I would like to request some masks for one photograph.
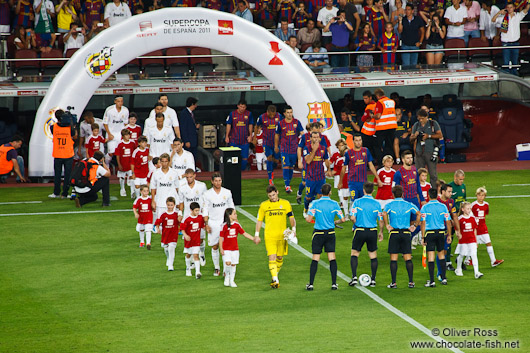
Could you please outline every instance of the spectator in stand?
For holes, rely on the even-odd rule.
[[[293,35],[292,37],[291,35],[286,43],[287,44],[295,51],[295,53],[299,54],[300,52],[300,51],[297,46],[298,42],[296,36]]]
[[[338,10],[337,17],[333,17],[326,25],[323,30],[324,33],[331,32],[332,34],[331,50],[335,52],[345,52],[349,50],[349,43],[350,33],[353,29],[352,25],[346,21],[346,13],[342,10]],[[349,55],[332,55],[331,60],[331,67],[349,67]]]
[[[99,23],[104,21],[104,13],[105,5],[103,0],[85,0],[82,5],[80,14],[86,30],[93,28],[93,23]]]
[[[497,33],[497,24],[491,20],[500,10],[496,5],[493,5],[493,0],[484,0],[481,5],[482,7],[480,14],[479,23],[479,28],[481,35],[481,40],[489,42],[490,46],[493,44],[493,40]]]
[[[467,10],[465,6],[461,6],[460,0],[452,0],[453,5],[448,8],[447,9],[444,16],[446,25],[448,26],[447,33],[447,39],[457,38],[460,39],[464,39],[464,25],[467,21]]]
[[[275,0],[260,0],[259,3],[258,9],[256,13],[258,20],[260,25],[266,28],[276,28],[275,17]]]
[[[317,22],[317,26],[322,29],[326,26],[331,19],[337,16],[338,8],[333,6],[333,0],[326,0],[326,6],[318,11]],[[332,40],[332,33],[328,31],[329,32],[323,32],[321,41],[324,48],[328,44],[330,44]]]
[[[239,17],[243,18],[251,22],[253,22],[253,16],[249,8],[248,9],[248,4],[246,0],[242,0],[238,1],[237,7],[235,10],[234,14]]]
[[[309,20],[311,20],[311,16],[306,10],[306,6],[304,2],[302,1],[301,0],[298,6],[292,16],[291,19],[294,24],[295,28],[300,30],[306,26]],[[313,28],[314,26],[314,21],[313,23]]]
[[[220,0],[207,0],[206,3],[206,7],[209,9],[219,11],[224,11],[224,5],[222,1]]]
[[[320,42],[321,38],[321,34],[319,30],[315,27],[315,22],[312,18],[307,21],[307,26],[299,30],[297,36],[299,48],[300,48],[305,44],[312,44],[316,42]]]
[[[372,0],[364,0],[362,8],[363,8],[363,10],[362,12],[364,17],[363,19],[368,21],[367,18],[368,13],[370,9],[374,6],[374,1]]]
[[[399,17],[398,30],[401,35],[401,39],[402,43],[401,48],[403,50],[419,50],[424,38],[425,32],[423,20],[418,16],[414,16],[414,4],[408,3],[405,9],[405,17]],[[413,66],[417,65],[418,59],[418,53],[410,52],[405,52],[401,54],[402,66]]]
[[[481,10],[481,7],[477,1],[471,0],[465,0],[464,2],[467,13],[467,19],[464,25],[464,39],[467,47],[470,38],[480,38],[479,23],[479,18]]]
[[[194,112],[198,105],[198,100],[193,97],[188,97],[186,101],[186,107],[179,114],[179,122],[180,130],[185,149],[193,154],[195,159],[197,159],[198,135],[197,131],[200,125],[196,123],[194,116]]]
[[[86,43],[86,39],[85,34],[86,34],[85,29],[80,27],[75,23],[71,23],[70,28],[70,32],[65,35],[63,39],[64,43],[64,55],[68,49],[78,49],[82,47]]]
[[[23,142],[23,138],[19,135],[15,135],[11,140],[11,142],[1,145],[0,146],[0,183],[6,183],[6,180],[9,176],[12,171],[17,175],[16,180],[17,183],[26,182],[24,175],[24,160],[22,156],[18,155],[17,150],[22,146]]]
[[[35,50],[40,53],[44,52],[47,53],[51,51],[51,50],[54,46],[56,39],[56,34],[54,33],[45,33],[41,34],[36,34],[34,35],[35,39]]]
[[[132,16],[129,7],[126,3],[122,2],[119,0],[114,0],[113,2],[109,2],[105,7],[104,15],[105,23],[105,27],[110,27],[119,23],[123,21]]]
[[[142,9],[142,13],[144,6],[142,0],[125,0],[124,2],[126,3],[129,8],[130,12],[133,14],[135,14],[136,9]],[[173,0],[170,5],[173,6]]]
[[[517,75],[517,68],[509,66],[511,65],[517,65],[519,58],[519,49],[511,49],[510,46],[519,46],[520,32],[520,23],[527,14],[530,8],[530,4],[529,2],[521,12],[515,12],[515,7],[513,3],[508,3],[505,9],[501,10],[492,18],[492,22],[497,22],[497,25],[500,25],[501,38],[502,46],[506,48],[502,50],[503,55],[504,69],[509,73]]]
[[[370,23],[372,27],[373,35],[376,39],[380,39],[385,31],[385,27],[386,27],[385,23],[390,23],[389,19],[384,9],[383,0],[376,0],[373,7],[368,10],[366,14],[366,20]]]
[[[282,17],[280,21],[280,27],[275,30],[275,34],[278,38],[284,42],[285,42],[292,36],[296,36],[296,33],[294,29],[289,27],[289,25],[288,21],[286,17]]]
[[[34,15],[33,6],[29,0],[18,0],[16,5],[15,10],[16,19],[14,25],[17,26],[22,26],[26,28],[33,28],[33,23]]]
[[[394,27],[394,31],[398,36],[398,38],[400,38],[400,34],[398,30],[398,27],[399,23],[405,15],[405,10],[403,6],[402,5],[402,0],[395,0],[396,9],[393,11],[391,13],[390,19]]]
[[[194,7],[194,2],[190,0],[172,0],[171,3],[171,7]],[[145,7],[142,1],[140,1],[139,4],[141,4],[141,7],[144,8],[146,8]],[[233,11],[237,10],[237,6],[234,6],[234,9],[232,9]]]
[[[354,4],[349,2],[346,0],[338,0],[339,10],[343,10],[345,12],[346,20],[349,23],[355,28],[351,33],[350,41],[354,41],[358,34],[359,26],[360,28],[361,21],[360,17]]]
[[[87,36],[88,37],[87,40],[91,40],[93,38],[98,34],[104,30],[106,28],[104,23],[102,22],[93,21],[92,24],[90,31]]]
[[[382,51],[381,62],[383,64],[396,64],[396,53],[399,43],[399,41],[395,33],[393,33],[393,27],[391,22],[387,22],[385,26],[385,33],[379,38],[378,43],[378,49]]]
[[[443,43],[446,36],[446,26],[441,22],[441,18],[438,14],[434,14],[431,21],[430,19],[427,23],[426,34],[427,43],[426,48],[429,49],[440,49],[440,51],[431,52],[427,52],[426,55],[427,65],[440,65],[442,61],[444,53],[443,50]]]
[[[35,15],[35,33],[40,35],[45,34],[49,36],[55,32],[53,24],[53,20],[55,16],[55,8],[53,2],[50,0],[35,0],[33,4]]]
[[[57,15],[57,25],[59,33],[68,33],[70,30],[70,24],[78,20],[77,14],[71,0],[62,0],[55,8],[55,12]]]
[[[0,3],[0,33],[10,33],[11,31],[11,9],[13,6],[13,0],[1,0]]]
[[[289,25],[289,28],[294,28],[294,25],[290,23],[292,18],[293,12],[293,10],[296,10],[296,6],[294,2],[294,0],[279,0],[276,9],[278,14],[278,18],[279,16],[281,20],[280,22],[281,22],[285,19]]]
[[[355,41],[355,46],[356,50],[361,51],[371,51],[375,50],[376,46],[376,42],[372,34],[371,27],[370,23],[364,23],[361,27],[359,34]],[[373,56],[369,54],[358,54],[356,61],[358,67],[365,68],[373,66]]]
[[[14,43],[17,50],[22,49],[29,49],[37,47],[35,34],[32,29],[26,29],[22,26],[18,26],[15,31],[15,36]]]
[[[313,45],[306,50],[307,55],[303,55],[302,60],[313,70],[321,68],[329,68],[329,58],[327,54],[327,49],[323,48],[320,42],[316,40]]]

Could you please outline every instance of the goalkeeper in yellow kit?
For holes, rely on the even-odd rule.
[[[279,288],[278,274],[283,264],[283,258],[288,252],[288,247],[287,240],[284,239],[284,232],[286,229],[286,222],[288,216],[292,231],[296,236],[296,223],[290,203],[286,200],[278,198],[278,191],[274,185],[267,186],[267,195],[269,200],[262,202],[259,209],[256,226],[255,239],[256,243],[260,242],[259,235],[263,222],[265,222],[265,229],[264,236],[267,253],[269,260],[269,268],[272,277],[271,288]]]

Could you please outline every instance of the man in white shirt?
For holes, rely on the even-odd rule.
[[[174,134],[173,129],[163,125],[165,119],[163,113],[156,113],[156,127],[148,129],[148,145],[151,158],[152,157],[160,157],[164,153],[171,153],[172,147],[172,143],[175,138]]]
[[[164,123],[165,126],[168,126],[174,129],[175,136],[179,138],[181,137],[180,132],[179,123],[176,111],[172,108],[168,106],[168,96],[165,94],[160,94],[158,99],[158,103],[154,105],[156,107],[151,111],[148,118],[145,122],[145,127],[149,126],[150,127],[156,125],[155,121],[155,117],[156,113],[161,112],[163,113],[165,118]],[[160,109],[159,103],[162,107]]]
[[[195,170],[195,163],[193,154],[190,152],[183,149],[183,141],[178,137],[174,139],[172,146],[171,159],[170,165],[176,170],[180,182],[180,186],[186,185],[186,177],[185,172],[189,169]]]
[[[76,23],[72,22],[70,25],[70,31],[63,37],[64,43],[64,55],[68,49],[77,49],[82,47],[86,43],[85,30],[84,28],[80,28]]]
[[[489,41],[491,47],[494,38],[497,34],[497,28],[499,27],[492,19],[500,10],[497,6],[493,5],[493,0],[486,0],[481,3],[482,8],[480,13],[479,24],[479,29],[481,33],[481,39],[484,41]]]
[[[98,193],[101,189],[103,200],[102,207],[110,206],[110,201],[109,178],[111,174],[109,169],[104,160],[104,154],[100,151],[96,151],[93,156],[87,161],[93,164],[91,169],[95,169],[95,173],[92,171],[88,172],[90,176],[89,180],[90,186],[84,187],[85,188],[75,187],[78,196],[75,200],[76,206],[78,208],[82,207],[84,204],[96,201],[98,197]]]
[[[512,74],[518,75],[517,68],[510,66],[513,65],[517,65],[519,57],[519,49],[511,49],[510,46],[519,46],[520,32],[520,23],[527,14],[530,9],[530,4],[529,2],[521,12],[515,12],[515,7],[513,3],[508,3],[505,9],[501,10],[492,18],[492,22],[496,22],[500,27],[502,46],[506,48],[502,50],[503,54],[503,69]]]
[[[453,5],[447,8],[446,12],[444,16],[446,25],[448,26],[446,39],[450,39],[455,38],[464,39],[464,24],[467,20],[467,10],[465,6],[461,6],[460,0],[452,0]]]
[[[129,6],[125,3],[119,0],[115,0],[109,3],[105,6],[104,17],[105,23],[105,27],[113,26],[123,21],[132,16]]]
[[[204,209],[204,195],[207,190],[206,184],[195,179],[196,177],[195,168],[185,170],[185,184],[179,188],[179,195],[180,203],[179,208],[183,213],[183,221],[191,214],[190,206],[192,202],[197,202],[203,211]],[[201,266],[205,266],[206,262],[205,259],[205,233],[202,229],[200,234],[201,240],[199,255],[200,256]]]
[[[332,18],[337,16],[338,8],[333,6],[333,0],[326,0],[325,3],[327,5],[318,12],[317,21],[317,27],[322,29],[329,23]],[[332,32],[323,32],[321,38],[322,46],[325,47],[326,45],[331,43],[332,36]]]
[[[208,245],[212,247],[212,259],[214,266],[214,276],[220,276],[219,255],[219,251],[218,246],[220,234],[224,220],[224,213],[227,208],[235,208],[231,191],[223,187],[222,186],[222,178],[220,172],[214,172],[211,178],[212,182],[212,188],[207,191],[204,195],[204,205],[203,214],[205,218],[206,225],[206,229],[208,233]]]
[[[128,124],[129,112],[128,108],[123,105],[123,97],[118,95],[119,96],[115,96],[114,102],[115,104],[108,107],[105,111],[103,119],[103,124],[106,131],[108,140],[107,145],[107,152],[110,157],[113,155],[115,150],[121,139],[121,130]],[[108,156],[106,160],[111,160]]]
[[[152,198],[152,206],[156,213],[157,220],[163,213],[167,211],[166,201],[168,197],[174,197],[176,201],[176,205],[180,203],[178,193],[178,176],[175,170],[170,167],[170,158],[168,154],[164,153],[160,157],[161,168],[157,169],[153,174],[150,183]],[[178,214],[181,221],[181,213]]]
[[[80,132],[80,136],[77,153],[80,158],[84,158],[86,154],[85,146],[85,142],[88,137],[92,135],[92,130],[91,125],[94,123],[98,124],[99,128],[99,136],[102,136],[104,127],[103,124],[103,120],[99,118],[95,118],[91,111],[86,111],[81,115]]]

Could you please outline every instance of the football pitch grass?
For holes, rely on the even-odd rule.
[[[291,246],[280,274],[281,287],[277,290],[269,289],[270,277],[264,243],[257,245],[243,237],[239,238],[241,256],[236,275],[237,288],[224,288],[222,277],[214,277],[209,247],[206,252],[207,265],[202,268],[203,278],[185,277],[182,240],[178,242],[174,273],[166,270],[164,253],[159,245],[160,235],[153,234],[153,250],[139,249],[131,198],[119,198],[101,212],[100,201],[77,210],[71,200],[47,199],[51,187],[0,188],[0,227],[2,244],[0,248],[0,352],[266,352],[273,351],[296,352],[394,352],[411,351],[426,352],[441,349],[411,348],[415,341],[437,343],[434,339],[390,310],[394,308],[411,318],[446,341],[458,342],[460,351],[484,352],[495,351],[530,351],[529,266],[530,170],[523,171],[471,172],[466,174],[467,198],[472,201],[477,187],[486,185],[490,210],[487,222],[497,258],[506,260],[500,267],[491,268],[485,246],[479,246],[478,257],[483,278],[476,280],[470,267],[461,278],[448,271],[449,285],[423,288],[429,272],[421,267],[421,247],[413,251],[415,289],[406,288],[408,280],[403,260],[398,261],[398,289],[392,290],[385,287],[390,281],[387,231],[378,251],[379,263],[376,287],[367,289],[381,299],[379,303],[359,289],[349,287],[344,279],[338,278],[339,291],[331,291],[330,271],[319,265],[313,293],[304,290],[309,277],[310,259]],[[256,215],[259,203],[267,199],[265,191],[267,180],[243,180],[243,205],[237,217],[247,232],[253,234],[255,224],[246,214]],[[339,271],[350,277],[351,223],[345,223],[343,230],[337,229],[337,259]],[[295,195],[285,195],[282,189],[279,196],[293,203],[300,247],[310,251],[312,226],[302,219],[302,206],[295,205]],[[367,253],[364,247],[359,258],[358,274],[371,272]],[[111,185],[111,196],[119,195],[118,185]],[[505,349],[505,342],[513,343],[517,349]],[[451,182],[453,175],[441,174],[441,178]],[[477,342],[481,342],[482,348],[468,348]],[[275,179],[280,190],[284,181]],[[5,203],[31,201],[40,203]]]

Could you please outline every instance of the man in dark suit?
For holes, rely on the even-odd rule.
[[[196,123],[193,112],[197,108],[198,104],[198,99],[192,97],[188,97],[186,101],[186,107],[178,114],[181,136],[184,143],[184,148],[189,151],[194,155],[195,159],[197,159],[197,154],[198,136],[197,129],[199,128],[199,124]]]

